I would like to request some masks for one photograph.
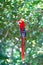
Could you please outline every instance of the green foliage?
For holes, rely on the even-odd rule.
[[[18,64],[16,65],[22,65],[21,54],[20,50],[21,46],[21,37],[19,27],[17,23],[17,21],[21,18],[23,18],[25,20],[26,26],[26,33],[27,33],[26,37],[26,41],[25,56],[25,62],[24,60],[25,64],[26,64],[30,65],[28,64],[33,65],[43,65],[43,0],[0,0],[0,65],[10,65],[10,64],[14,65]]]

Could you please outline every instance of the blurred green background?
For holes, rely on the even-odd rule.
[[[0,0],[0,65],[38,65],[43,65],[43,0]],[[21,46],[21,38],[20,31],[17,21],[21,18],[23,18],[25,20],[26,26],[26,35],[27,33],[26,37],[26,41],[25,54],[25,59],[24,64],[23,63],[21,59],[21,54],[20,50]]]

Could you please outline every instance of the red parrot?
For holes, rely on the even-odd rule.
[[[24,21],[23,20],[19,20],[18,23],[20,28],[20,32],[22,37],[22,45],[21,50],[22,60],[24,60],[25,52],[25,46],[26,34],[25,27],[26,25]]]

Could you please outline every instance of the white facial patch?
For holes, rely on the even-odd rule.
[[[19,22],[18,20],[18,24],[19,26],[21,22],[22,23],[21,19]]]
[[[21,21],[20,19],[19,23],[23,22]]]

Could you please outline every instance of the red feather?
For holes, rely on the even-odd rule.
[[[22,38],[22,53],[21,51],[22,56],[22,60],[24,60],[25,54],[25,38],[26,37]]]
[[[19,25],[21,30],[23,31],[26,25],[24,21],[22,20],[20,20],[18,21],[20,25]],[[20,23],[20,21],[21,21],[21,22]]]
[[[22,60],[24,60],[25,54],[25,41],[26,37],[22,36],[22,45],[21,50]],[[19,22],[19,25],[20,29],[22,32],[22,34],[24,30],[26,25],[24,21],[22,20],[17,21]],[[25,33],[24,32],[24,34],[25,34]]]

